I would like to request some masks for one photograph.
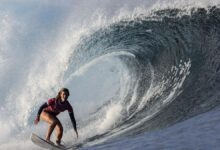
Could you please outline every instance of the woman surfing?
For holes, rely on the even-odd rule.
[[[54,98],[49,99],[48,101],[41,105],[41,107],[40,107],[36,118],[34,122],[37,125],[41,119],[49,124],[49,127],[46,136],[46,141],[53,144],[50,139],[52,133],[54,129],[55,127],[56,129],[56,143],[58,146],[62,146],[61,143],[61,141],[63,133],[63,127],[61,123],[57,117],[58,114],[63,111],[68,110],[71,121],[77,137],[78,139],[78,133],[76,125],[76,123],[72,106],[71,105],[68,101],[69,94],[69,90],[66,88],[62,88],[58,93],[58,95]]]

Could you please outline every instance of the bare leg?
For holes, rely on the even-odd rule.
[[[61,123],[59,123],[61,122],[57,123],[56,128],[57,138],[56,143],[60,145],[62,136],[63,134],[63,128]]]
[[[41,114],[41,116],[40,116],[42,120],[43,120],[49,124],[49,126],[46,136],[46,140],[50,142],[50,138],[53,131],[56,126],[60,124],[62,128],[62,126],[60,122],[57,117],[48,113],[43,111]],[[62,135],[61,136],[62,138]],[[57,138],[58,140],[58,137]]]

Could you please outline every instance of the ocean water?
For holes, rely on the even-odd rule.
[[[219,0],[211,1],[207,0],[193,1],[183,0],[179,1],[171,0],[160,0],[156,1],[148,0],[125,0],[121,1],[111,0],[101,1],[97,0],[85,1],[69,0],[62,2],[55,0],[0,0],[0,7],[0,92],[1,99],[0,112],[0,150],[17,150],[32,149],[37,150],[42,149],[30,142],[30,136],[33,131],[44,138],[48,125],[42,121],[37,126],[33,124],[39,106],[50,98],[55,96],[60,88],[65,87],[70,89],[69,101],[73,106],[80,138],[76,138],[67,111],[58,116],[64,127],[63,141],[68,145],[74,144],[79,145],[78,149],[86,150],[105,149],[124,149],[128,150],[139,149],[147,149],[156,150],[161,149],[186,150],[196,149],[201,150],[220,149],[220,110],[219,106],[220,102],[220,15]],[[54,133],[51,140],[55,139]]]

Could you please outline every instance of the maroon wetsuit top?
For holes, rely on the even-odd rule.
[[[47,104],[48,106],[42,110],[46,111],[44,112],[47,112],[57,115],[61,112],[66,111],[64,110],[68,110],[69,113],[73,112],[72,106],[70,104],[67,100],[63,102],[60,101],[54,98],[52,98],[48,100]]]
[[[71,120],[75,131],[77,132],[76,121],[74,116],[73,109],[69,102],[66,100],[63,102],[60,101],[55,98],[52,98],[48,100],[46,104],[46,102],[39,108],[37,116],[37,120],[41,119],[40,118],[40,115],[42,111],[44,111],[56,116],[57,115],[61,112],[66,111],[64,110],[68,110],[69,114]]]

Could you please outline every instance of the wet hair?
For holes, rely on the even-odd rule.
[[[67,93],[68,97],[70,95],[69,92],[70,91],[66,88],[62,88],[58,93],[56,97],[56,99],[61,99],[61,95],[60,97],[61,93],[62,92],[63,92]]]

